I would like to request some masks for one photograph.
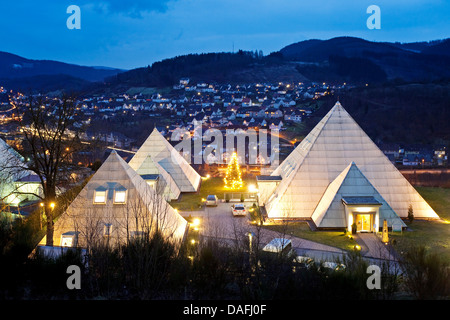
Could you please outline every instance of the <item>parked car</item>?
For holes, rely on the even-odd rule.
[[[206,199],[205,205],[208,206],[217,206],[219,202],[219,201],[216,195],[208,195]]]
[[[245,216],[247,214],[247,210],[244,204],[238,203],[240,204],[233,204],[231,207],[231,209],[233,216]]]

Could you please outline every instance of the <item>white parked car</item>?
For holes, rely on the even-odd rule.
[[[219,201],[216,195],[208,195],[206,199],[205,205],[208,206],[217,206]]]
[[[233,204],[231,207],[231,209],[233,216],[245,216],[247,214],[247,210],[244,204],[240,204],[241,203],[237,204]]]

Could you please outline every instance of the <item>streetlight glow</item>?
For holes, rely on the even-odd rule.
[[[200,224],[200,219],[196,218],[197,219],[194,219],[192,224],[194,227],[198,227]]]

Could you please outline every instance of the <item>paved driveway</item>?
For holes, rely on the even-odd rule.
[[[194,214],[201,218],[201,235],[208,237],[212,237],[224,239],[235,239],[239,237],[249,231],[249,215],[245,216],[234,217],[231,212],[231,207],[232,203],[221,202],[217,207],[205,207],[204,211],[198,211]],[[246,203],[247,208],[251,206],[251,203]]]
[[[274,231],[251,224],[249,214],[245,217],[234,217],[231,212],[231,208],[232,202],[222,202],[216,207],[206,207],[201,211],[185,212],[180,213],[185,216],[199,217],[201,219],[200,232],[201,236],[206,238],[210,237],[224,242],[228,244],[234,244],[238,241],[245,241],[248,246],[249,233],[252,233],[252,243],[253,247],[257,246],[261,248],[275,238],[285,238],[291,240],[293,249],[301,256],[307,256],[312,258],[316,261],[335,261],[342,258],[345,252],[338,248],[326,245]],[[396,259],[379,240],[374,234],[360,234],[355,239],[363,246],[362,255],[376,264],[380,261],[385,259],[395,263]],[[252,202],[245,202],[247,208],[251,207]]]
[[[197,211],[188,213],[194,217],[199,217],[201,220],[200,232],[203,237],[211,237],[228,242],[240,241],[249,239],[249,233],[252,233],[252,240],[253,246],[263,246],[275,238],[285,238],[290,239],[292,243],[292,247],[296,250],[298,254],[308,256],[320,260],[334,261],[335,259],[343,254],[342,250],[334,247],[295,237],[288,234],[284,234],[256,226],[250,223],[249,214],[245,217],[234,217],[231,212],[231,207],[232,203],[221,202],[217,207],[205,207],[204,211]],[[253,204],[249,202],[244,202],[248,208]]]

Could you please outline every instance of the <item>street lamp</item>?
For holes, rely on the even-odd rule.
[[[250,193],[254,193],[258,192],[258,190],[254,184],[252,184],[248,186],[248,190]]]
[[[198,231],[199,229],[200,221],[201,220],[197,218],[193,220],[192,225],[194,227],[194,231]]]
[[[249,238],[249,251],[251,254],[252,250],[252,241],[254,234],[253,232],[248,232],[247,234]]]
[[[40,202],[40,205],[41,209],[39,215],[40,230],[41,228],[42,230],[42,221],[44,210],[44,203],[42,202]]]

